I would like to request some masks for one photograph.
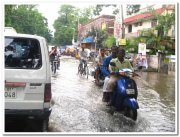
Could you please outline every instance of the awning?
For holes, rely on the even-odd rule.
[[[90,36],[86,38],[85,38],[80,42],[82,43],[93,43],[93,38],[94,37]]]

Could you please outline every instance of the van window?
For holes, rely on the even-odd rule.
[[[42,65],[42,61],[40,45],[39,41],[35,39],[25,38],[9,37],[5,37],[5,54],[4,52],[5,58],[5,68],[12,69],[39,69]]]

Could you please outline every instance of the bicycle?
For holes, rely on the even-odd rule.
[[[82,75],[80,76],[85,75],[88,80],[89,70],[89,68],[86,61],[84,60],[81,61],[83,62],[79,64],[78,69],[78,74],[80,74]]]

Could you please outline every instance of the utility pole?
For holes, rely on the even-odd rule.
[[[121,23],[122,27],[122,39],[124,39],[125,35],[124,29],[125,31],[124,26],[124,22],[123,9],[123,5],[121,3],[121,12],[122,24]]]
[[[79,18],[78,16],[78,20],[77,29],[77,42],[79,45]]]
[[[95,35],[96,33],[95,40],[95,52],[96,52],[97,40],[97,30],[95,30]]]
[[[74,46],[75,41],[74,38],[75,28],[71,28],[73,29],[73,34],[72,43]]]

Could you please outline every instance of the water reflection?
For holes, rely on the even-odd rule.
[[[160,96],[161,101],[167,105],[172,106],[170,105],[175,106],[175,79],[174,75],[170,75],[163,73],[149,72],[145,72],[141,74],[142,79],[143,79],[148,82],[149,86],[157,92]]]
[[[143,72],[139,74],[141,74],[141,78],[138,79],[140,80],[136,80],[138,84],[140,93],[139,96],[139,101],[141,105],[140,109],[142,117],[146,117],[150,123],[149,123],[151,126],[148,130],[155,132],[162,131],[160,132],[171,131],[175,131],[175,79],[173,75],[168,75],[163,73],[147,72]]]

